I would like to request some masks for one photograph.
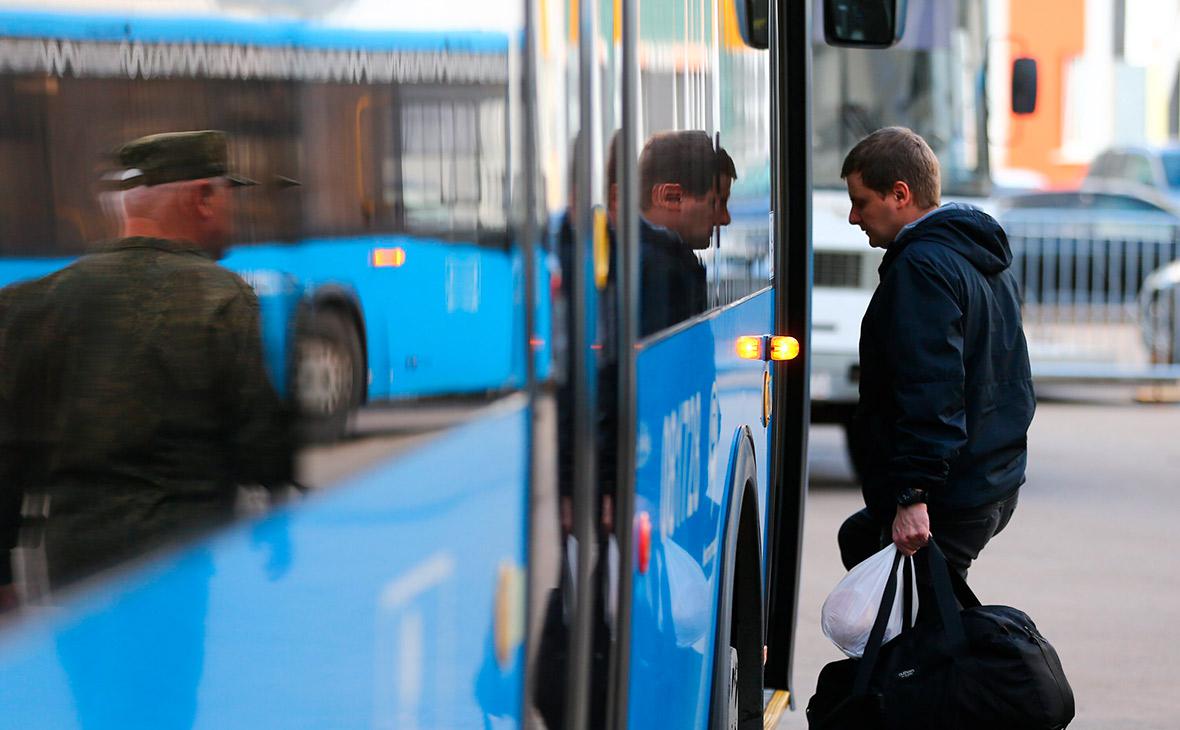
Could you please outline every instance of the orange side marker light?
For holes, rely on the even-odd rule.
[[[770,360],[783,361],[791,360],[797,357],[800,351],[800,344],[796,338],[788,336],[772,336],[770,342]]]
[[[736,348],[738,356],[743,359],[754,360],[759,360],[763,359],[763,339],[759,336],[742,336],[738,338]]]
[[[388,267],[395,268],[400,267],[406,262],[406,253],[403,247],[396,247],[394,248],[378,248],[373,250],[371,254],[371,266],[375,268],[384,268]]]

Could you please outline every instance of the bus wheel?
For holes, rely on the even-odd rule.
[[[342,313],[329,309],[321,309],[313,312],[302,322],[297,340],[294,369],[295,396],[299,412],[301,433],[306,442],[325,443],[338,440],[346,434],[350,415],[360,404],[363,392],[364,376],[360,339],[354,324]]]

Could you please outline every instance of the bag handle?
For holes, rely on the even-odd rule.
[[[851,696],[859,696],[867,693],[873,669],[878,658],[896,594],[898,568],[903,557],[901,551],[896,551],[891,569],[873,627],[857,670]]]
[[[944,555],[932,537],[926,548],[928,555],[928,570],[936,603],[942,622],[943,630],[949,642],[950,652],[954,657],[967,653],[968,644],[959,608],[955,602],[955,592],[952,586],[951,577],[952,573],[947,564]],[[967,592],[974,598],[968,587]],[[965,581],[962,586],[966,588]]]
[[[933,538],[925,549],[928,555],[928,573],[932,584],[935,601],[949,645],[951,656],[961,656],[967,652],[968,644],[959,609],[955,602],[955,592],[963,591],[971,601],[978,607],[979,602],[961,577],[949,569],[944,555]],[[899,550],[895,555],[893,564],[867,645],[858,666],[851,696],[863,695],[867,693],[873,670],[877,662],[897,589],[897,571],[903,556]],[[907,627],[910,608],[906,608],[905,624]],[[957,579],[957,583],[952,587],[952,579]],[[909,567],[907,562],[907,579]]]
[[[915,591],[914,581],[915,579],[912,558],[904,561],[903,568],[903,631],[910,630],[913,626],[913,618],[914,608],[913,604]]]
[[[978,607],[982,605],[980,601],[966,582],[964,578],[955,571],[950,570],[950,577],[954,594],[963,608],[971,608]]]

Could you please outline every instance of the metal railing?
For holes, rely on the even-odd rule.
[[[1144,382],[1180,380],[1180,355],[1177,351],[1177,293],[1180,288],[1180,253],[1180,218],[1165,211],[1058,209],[1013,209],[1001,215],[1014,255],[1013,267],[1024,299],[1024,324],[1035,375],[1040,379],[1134,381]]]

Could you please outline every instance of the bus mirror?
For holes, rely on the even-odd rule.
[[[1019,115],[1031,114],[1035,111],[1037,98],[1037,64],[1035,59],[1023,57],[1014,60],[1012,70],[1011,101],[1012,113]]]
[[[764,50],[768,48],[769,14],[769,0],[734,0],[740,33],[743,40],[750,47]]]
[[[823,5],[825,41],[831,46],[866,48],[886,48],[894,45],[901,39],[905,26],[907,0],[825,0]]]

